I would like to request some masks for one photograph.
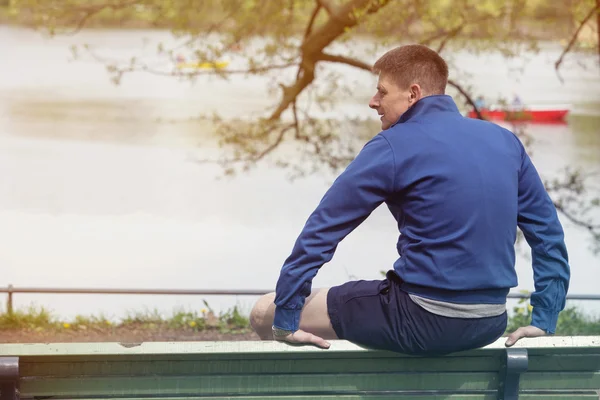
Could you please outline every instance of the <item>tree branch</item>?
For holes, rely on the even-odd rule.
[[[318,1],[317,4],[314,9],[309,20],[309,22],[306,28],[304,35],[305,38],[309,36],[317,16],[322,7],[320,3]]]
[[[316,0],[317,4],[317,7],[321,7],[326,10],[326,11],[330,17],[335,18],[335,12],[332,5],[326,0]]]
[[[345,64],[361,69],[366,70],[372,72],[372,66],[362,61],[344,56],[328,54],[329,53],[322,53],[317,56],[318,61],[325,61],[330,62],[341,63]]]
[[[457,35],[455,34],[453,35],[454,32],[458,33],[459,32],[465,27],[463,26],[459,26],[461,27],[457,27],[450,30],[443,30],[435,32],[432,36],[426,38],[420,41],[420,44],[427,46],[430,46],[433,41],[444,38],[451,36],[453,37]]]
[[[280,131],[279,134],[274,142],[264,150],[255,157],[248,161],[256,162],[260,160],[279,146],[280,142],[281,143],[286,132],[295,127],[293,123],[283,127]]]
[[[444,38],[440,44],[437,50],[438,53],[441,53],[450,39],[452,39],[458,35],[464,28],[466,26],[465,22],[458,27],[450,31]]]
[[[462,24],[449,30],[439,29],[434,33],[430,36],[418,42],[423,45],[430,46],[432,42],[433,42],[439,39],[443,39],[441,50],[445,47],[447,41],[452,38],[456,37],[467,25],[476,25],[497,18],[496,16],[488,15],[483,17],[472,21],[464,20]],[[442,50],[437,51],[439,52]]]
[[[278,147],[281,143],[285,135],[290,129],[294,128],[294,123],[282,126],[274,142],[272,143],[261,152],[254,156],[250,155],[251,156],[243,157],[237,154],[234,158],[216,159],[195,159],[194,162],[201,164],[218,164],[222,166],[226,166],[233,163],[239,162],[251,164],[259,161]],[[265,132],[267,135],[275,129],[272,127]]]
[[[559,79],[563,82],[563,80],[559,73],[559,69],[565,57],[571,50],[576,41],[579,34],[585,25],[597,11],[600,16],[600,0],[596,0],[596,6],[592,8],[586,16],[581,22],[576,30],[572,36],[569,42],[555,63],[555,70]],[[599,45],[599,54],[600,52],[600,43]],[[598,28],[600,32],[600,25]]]
[[[368,7],[367,13],[370,14],[386,6],[390,0],[352,0],[347,2],[334,13],[325,24],[322,25],[308,37],[304,41],[301,46],[302,55],[314,56],[320,53],[331,43],[340,36],[344,34],[348,28],[351,28],[357,25],[359,21],[355,17],[355,11]],[[320,0],[322,6],[327,10],[328,4],[322,0]]]
[[[180,71],[176,72],[172,71],[164,71],[151,68],[144,65],[124,68],[116,68],[114,72],[117,72],[123,74],[137,71],[146,72],[154,75],[165,76],[174,76],[191,77],[203,75],[242,75],[247,74],[262,73],[274,70],[284,69],[298,65],[297,63],[287,63],[287,64],[264,66],[266,67],[259,67],[247,69],[224,70],[214,69],[205,69],[201,70],[199,69],[189,72],[184,72]]]
[[[592,232],[593,232],[598,229],[600,229],[600,225],[593,225],[588,222],[583,221],[579,219],[565,210],[565,208],[561,205],[555,202],[554,203],[554,204],[557,210],[561,212],[568,219],[575,224],[585,228]]]
[[[168,71],[151,68],[146,65],[131,65],[123,68],[114,66],[115,67],[110,68],[111,72],[121,75],[128,73],[139,71],[161,76],[174,76],[191,77],[203,75],[240,75],[258,73],[262,73],[274,70],[286,69],[298,65],[298,62],[289,62],[291,63],[277,64],[259,67],[255,67],[246,69],[231,69],[227,70],[209,69],[197,69],[193,71]],[[87,51],[94,60],[103,64],[110,66],[113,62],[97,55],[91,49]]]
[[[298,96],[314,79],[314,64],[310,66],[303,64],[301,66],[303,72],[301,75],[299,70],[300,77],[298,78],[293,86],[282,86],[283,92],[283,98],[278,106],[268,119],[269,121],[273,121],[279,119],[284,111],[292,104]]]
[[[456,88],[465,99],[473,108],[477,116],[477,118],[482,120],[484,119],[480,111],[471,97],[465,89],[460,85],[454,81],[450,79],[449,79],[447,83],[455,88]]]
[[[294,121],[293,126],[294,124],[295,136],[297,138],[299,138],[301,134],[297,110],[297,103],[295,100],[292,105],[293,115]]]
[[[136,4],[140,2],[140,0],[128,0],[121,3],[111,3],[101,4],[90,6],[83,6],[77,7],[74,11],[73,8],[69,8],[68,12],[78,11],[82,13],[83,15],[76,24],[75,28],[71,31],[64,34],[69,35],[74,35],[80,32],[90,18],[97,14],[106,9],[111,9],[116,10],[126,8]]]
[[[324,48],[340,36],[344,34],[348,28],[357,25],[358,20],[355,16],[355,10],[364,9],[367,14],[373,13],[388,4],[389,0],[352,0],[345,3],[334,15],[330,15],[329,20],[315,31],[305,38],[300,47],[302,58],[295,83],[291,86],[282,86],[283,92],[283,96],[279,105],[267,120],[273,121],[280,118],[282,114],[295,100],[305,88],[311,84],[315,77],[315,66],[322,54]],[[331,8],[326,2],[319,0],[319,4],[326,9]]]

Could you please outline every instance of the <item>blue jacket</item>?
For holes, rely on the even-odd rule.
[[[564,308],[570,273],[563,231],[554,206],[521,142],[512,132],[492,123],[463,117],[450,96],[438,95],[423,98],[401,116],[398,122],[369,141],[341,175],[336,179],[306,223],[282,269],[276,288],[274,325],[280,329],[297,330],[301,311],[306,297],[310,294],[312,280],[321,266],[331,260],[339,242],[364,221],[384,201],[397,222],[400,234],[397,244],[399,256],[393,267],[404,282],[401,287],[404,291],[432,299],[457,303],[504,304],[510,288],[517,286],[514,244],[519,226],[531,248],[535,287],[531,300],[533,325],[554,334],[559,312]]]

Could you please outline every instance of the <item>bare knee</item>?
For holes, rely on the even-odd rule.
[[[275,307],[274,301],[275,297],[275,293],[273,292],[262,296],[255,304],[250,314],[250,323],[252,327],[262,340],[272,339],[272,332],[271,328],[273,323]]]

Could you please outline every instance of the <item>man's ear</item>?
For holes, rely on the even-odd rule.
[[[420,85],[415,83],[415,84],[410,85],[409,90],[409,103],[412,105],[423,97],[422,92]]]

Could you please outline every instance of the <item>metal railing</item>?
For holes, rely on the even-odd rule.
[[[13,313],[13,294],[18,293],[53,294],[112,294],[127,295],[131,294],[140,295],[220,295],[243,296],[258,296],[273,292],[273,290],[253,290],[197,289],[139,289],[117,288],[62,288],[20,287],[15,287],[11,284],[6,287],[0,287],[0,293],[8,293],[7,306],[7,313]],[[567,300],[600,300],[600,294],[567,294]],[[513,299],[525,299],[530,297],[530,293],[509,293],[507,297]]]
[[[0,287],[0,293],[8,293],[6,310],[9,314],[13,312],[13,294],[18,293],[53,294],[113,294],[128,295],[132,294],[139,295],[252,295],[257,296],[272,292],[267,290],[223,290],[217,289],[213,290],[205,289],[142,289],[116,288],[54,288],[50,287],[46,288],[36,287],[15,287],[11,284],[6,287]]]

